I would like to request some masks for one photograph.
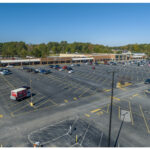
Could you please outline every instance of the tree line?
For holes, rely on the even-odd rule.
[[[132,52],[143,52],[149,55],[150,55],[150,44],[132,44],[123,46],[113,47],[106,46],[98,44],[84,43],[79,42],[69,43],[66,41],[63,41],[59,42],[50,42],[46,44],[45,43],[37,44],[27,44],[24,42],[12,42],[0,43],[0,55],[3,57],[11,57],[18,56],[24,58],[27,56],[41,57],[45,57],[51,55],[51,54],[70,53],[87,53],[85,54],[94,53],[113,53],[113,51],[111,50],[115,49],[120,50],[116,53],[121,53],[122,50],[129,50]]]

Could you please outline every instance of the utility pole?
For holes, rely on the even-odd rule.
[[[112,75],[112,86],[111,95],[111,99],[110,112],[109,125],[109,129],[108,142],[108,147],[110,147],[110,146],[111,142],[110,144],[111,140],[111,131],[112,117],[112,109],[113,99],[113,95],[114,81],[114,73],[115,73],[113,70]]]
[[[32,82],[31,78],[31,74],[30,61],[30,57],[29,59],[29,63],[30,75],[30,80],[29,78],[30,82],[30,94],[31,92],[30,101],[30,106],[33,107],[32,97],[32,93],[31,90],[32,92],[31,87],[31,82]]]

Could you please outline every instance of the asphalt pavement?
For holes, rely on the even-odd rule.
[[[125,66],[121,65],[105,65],[101,64],[96,66],[94,71],[91,65],[82,64],[79,66],[73,66],[74,73],[70,74],[66,71],[59,71],[55,69],[51,69],[51,73],[46,75],[44,74],[28,72],[19,68],[11,68],[12,74],[4,76],[0,75],[0,89],[1,93],[0,98],[0,145],[6,147],[24,147],[33,146],[34,142],[40,140],[40,141],[44,147],[61,147],[65,146],[70,147],[102,147],[107,146],[108,131],[110,108],[110,102],[112,78],[112,72],[115,71],[113,106],[112,123],[112,147],[115,140],[125,113],[126,115],[119,139],[118,146],[127,147],[145,147],[150,146],[149,142],[150,138],[150,114],[149,109],[150,103],[149,99],[150,95],[145,93],[145,90],[150,89],[149,85],[144,84],[145,79],[150,78],[150,69],[148,65],[140,66],[134,65],[134,64]],[[31,81],[31,86],[32,98],[27,98],[20,101],[14,101],[10,100],[10,91],[25,85],[30,86],[30,79]],[[68,135],[68,125],[60,124],[58,123],[62,121],[67,122],[68,120],[77,121],[75,126],[77,129],[72,136]],[[128,82],[131,84],[117,88],[116,86],[118,82]],[[50,68],[47,66],[31,66],[35,68]],[[31,101],[34,103],[33,107],[29,106]],[[58,130],[54,133],[50,132],[55,129],[54,128]],[[42,134],[40,128],[44,129]],[[65,127],[61,128],[62,125]]]

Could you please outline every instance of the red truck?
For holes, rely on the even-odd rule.
[[[11,91],[10,99],[14,100],[18,100],[32,96],[31,95],[30,88],[28,87],[21,87],[23,88],[19,88]]]

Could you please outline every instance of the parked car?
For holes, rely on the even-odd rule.
[[[72,67],[75,65],[73,64],[69,65]]]
[[[69,74],[74,72],[72,71],[74,70],[69,70],[68,72]]]
[[[80,64],[75,65],[78,66],[80,66]]]
[[[146,79],[144,83],[145,84],[150,84],[150,79]]]
[[[12,65],[8,65],[5,67],[10,68],[15,67]]]
[[[74,70],[70,67],[68,67],[67,70],[69,71],[70,70]]]
[[[44,74],[50,74],[52,72],[49,70],[45,70]]]
[[[40,73],[44,74],[48,74],[52,72],[49,70],[42,69],[41,68]]]
[[[98,63],[96,62],[93,64],[98,65]]]
[[[61,68],[64,69],[64,70],[68,68],[67,67],[66,65]]]
[[[39,70],[38,69],[34,69],[33,73],[34,72],[35,73],[39,73]]]
[[[63,70],[60,66],[59,71],[63,71],[64,69]]]
[[[53,65],[49,65],[50,68],[53,68],[55,66]]]
[[[19,69],[26,70],[30,68],[27,67],[22,67]]]
[[[4,69],[0,71],[0,74],[3,75],[8,75],[13,73],[11,71],[7,69]]]
[[[29,72],[33,72],[35,70],[32,68],[27,68],[26,71]]]
[[[1,68],[0,67],[0,71],[3,71],[5,69]]]
[[[39,73],[41,69],[40,68],[36,68],[35,70],[34,68],[34,73]]]
[[[95,70],[95,66],[92,66],[92,69]]]
[[[145,91],[146,94],[150,94],[150,89],[148,89],[146,90]]]
[[[59,70],[58,69],[61,67],[59,65],[55,65],[55,69]]]

